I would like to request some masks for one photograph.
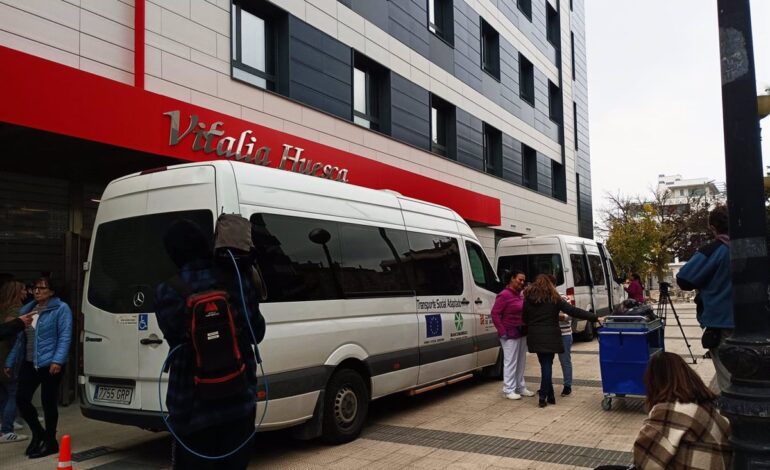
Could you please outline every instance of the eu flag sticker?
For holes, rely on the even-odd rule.
[[[442,336],[442,323],[440,314],[435,314],[431,315],[425,315],[426,323],[426,334],[428,338],[438,336]]]

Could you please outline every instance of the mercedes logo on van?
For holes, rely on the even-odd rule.
[[[145,296],[143,292],[142,291],[138,291],[134,294],[133,299],[133,304],[136,308],[140,307],[144,304],[145,300]]]

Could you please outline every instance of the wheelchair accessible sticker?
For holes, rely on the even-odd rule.
[[[139,314],[138,317],[138,330],[140,331],[144,331],[148,329],[148,314],[144,313],[145,314]]]

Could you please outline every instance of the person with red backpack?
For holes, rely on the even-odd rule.
[[[172,443],[172,468],[177,469],[246,469],[251,453],[251,438],[254,432],[258,388],[256,371],[258,359],[253,349],[265,336],[265,323],[258,306],[259,298],[246,270],[236,269],[227,259],[215,260],[211,238],[199,226],[190,220],[182,219],[171,225],[164,236],[164,243],[169,257],[179,269],[176,276],[156,287],[156,311],[158,324],[172,351],[167,362],[170,366],[166,405],[168,412],[167,423],[175,438]]]

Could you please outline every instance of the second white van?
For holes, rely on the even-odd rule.
[[[500,239],[497,247],[496,264],[498,275],[506,270],[515,269],[523,271],[530,282],[536,276],[543,273],[553,275],[557,281],[557,290],[574,305],[582,309],[595,312],[601,316],[609,313],[626,298],[622,283],[623,279],[619,278],[611,257],[605,246],[590,239],[558,234],[554,235],[511,237]],[[594,338],[596,325],[584,320],[573,319],[573,331],[580,340],[589,341]]]

